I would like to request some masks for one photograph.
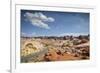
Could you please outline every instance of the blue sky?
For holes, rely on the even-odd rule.
[[[79,13],[75,12],[77,13],[73,12],[59,12],[47,11],[43,11],[27,10],[21,10],[21,35],[26,36],[57,36],[72,35],[87,34],[89,34],[89,13]]]

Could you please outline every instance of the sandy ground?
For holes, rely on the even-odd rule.
[[[89,41],[85,43],[82,43],[78,45],[72,45],[71,43],[71,46],[65,45],[63,48],[62,45],[68,40],[61,40],[45,39],[22,39],[21,42],[22,46],[21,44],[21,59],[22,61],[20,62],[27,62],[25,63],[29,62],[27,63],[32,62],[41,62],[56,61],[62,61],[77,60],[85,60],[83,59],[88,60],[89,58],[89,56],[87,56],[87,53],[89,53],[89,48],[86,47],[89,47]],[[70,48],[75,48],[73,49]]]

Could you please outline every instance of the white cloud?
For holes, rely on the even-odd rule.
[[[55,19],[51,17],[47,17],[47,16],[40,12],[30,13],[31,12],[27,12],[23,15],[27,18],[27,20],[31,22],[32,25],[36,26],[41,28],[50,29],[49,25],[44,22],[54,22],[55,20]]]
[[[30,34],[22,32],[21,35],[21,36],[26,37],[31,37],[36,36],[36,35],[35,31],[34,33],[30,33]]]
[[[21,34],[22,36],[27,34],[23,32]]]
[[[59,35],[61,36],[65,36],[67,35],[72,36],[70,35],[75,36],[84,35],[88,35],[90,33],[63,33],[61,34]]]

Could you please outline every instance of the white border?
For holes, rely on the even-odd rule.
[[[85,7],[87,8],[85,8],[81,7],[83,8],[79,7],[72,7],[68,6],[70,7],[66,6],[68,7],[64,6],[51,6],[35,5],[15,5],[15,18],[13,20],[15,19],[15,21],[11,22],[16,24],[12,26],[12,31],[16,31],[14,32],[16,33],[12,32],[12,35],[16,34],[14,35],[16,36],[12,36],[12,49],[13,47],[12,52],[12,72],[34,72],[40,70],[46,70],[61,69],[74,68],[78,67],[76,68],[85,67],[94,66],[96,62],[95,59],[96,61],[96,52],[95,47],[97,47],[93,44],[95,44],[94,40],[95,42],[95,35],[94,31],[95,33],[94,17],[94,9],[92,8]],[[90,40],[91,38],[90,43],[90,51],[91,55],[90,56],[90,60],[78,61],[67,61],[55,62],[41,63],[37,63],[21,64],[20,61],[20,42],[19,44],[20,40],[20,10],[22,9],[31,10],[35,10],[50,11],[54,11],[69,12],[79,12],[90,13]]]

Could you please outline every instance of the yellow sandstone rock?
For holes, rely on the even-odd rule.
[[[41,50],[42,50],[43,46],[42,44],[36,41],[26,41],[21,50],[21,56],[26,56],[33,53],[38,52]]]

